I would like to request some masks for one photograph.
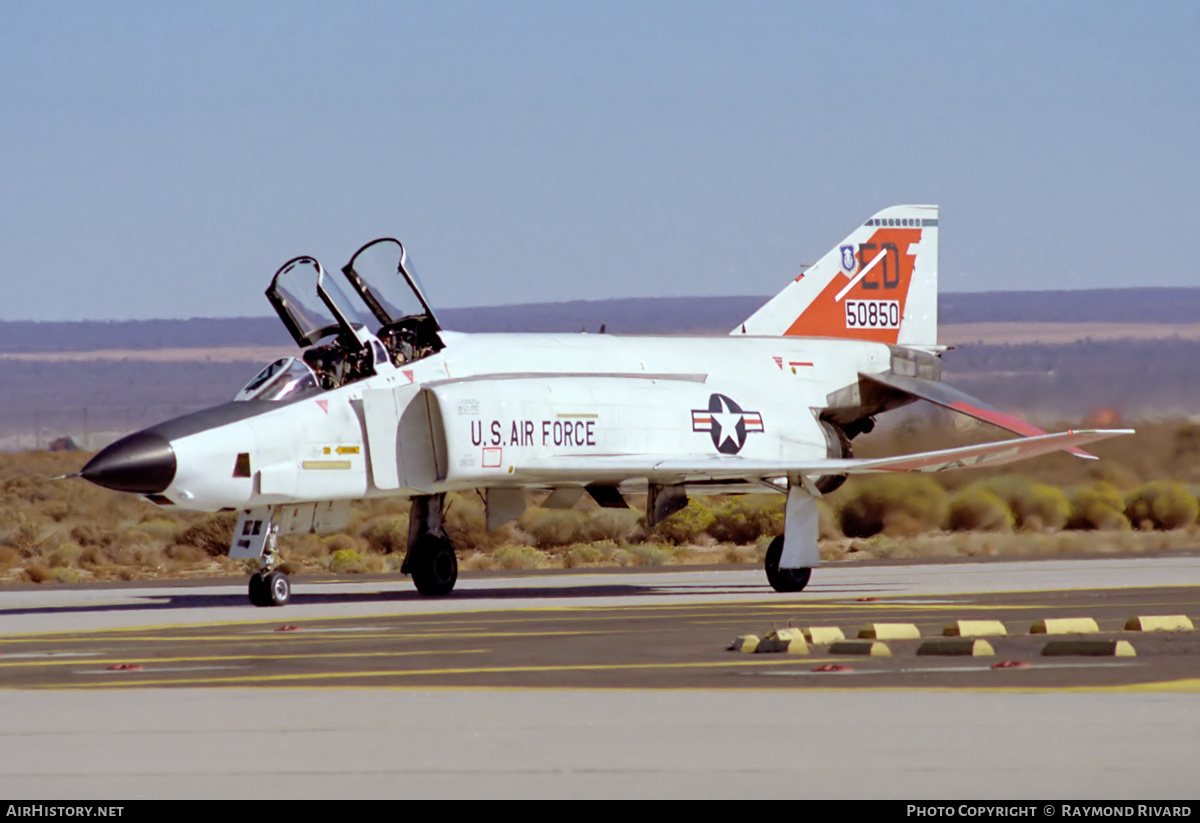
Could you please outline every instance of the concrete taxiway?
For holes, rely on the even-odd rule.
[[[420,599],[405,579],[296,580],[293,603],[281,609],[253,609],[240,582],[12,589],[0,592],[0,688],[6,688],[0,792],[50,797],[771,796],[1187,798],[1194,795],[1194,739],[1200,727],[1200,642],[1193,631],[1127,632],[1124,623],[1136,615],[1200,615],[1200,557],[1183,554],[1153,558],[823,566],[804,593],[771,593],[758,569],[466,574],[451,598]],[[916,654],[924,640],[887,641],[890,657],[845,656],[815,642],[805,654],[742,654],[725,650],[734,636],[786,626],[837,626],[850,638],[867,623],[909,623],[928,639],[956,620],[997,620],[1007,633],[987,638],[992,656],[958,658]],[[1097,623],[1092,639],[1128,642],[1135,656],[1044,656],[1048,635],[1029,634],[1035,621],[1086,616]]]

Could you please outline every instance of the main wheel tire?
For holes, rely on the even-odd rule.
[[[249,578],[248,591],[250,602],[257,607],[263,607],[271,605],[261,573],[256,573]]]
[[[805,588],[811,576],[811,568],[783,569],[779,568],[784,542],[784,536],[778,536],[771,543],[766,554],[765,565],[766,576],[771,586],[778,592],[798,592]]]
[[[457,577],[458,565],[453,545],[447,539],[428,534],[419,540],[413,548],[413,557],[408,561],[412,576],[418,592],[427,596],[445,596],[453,590]]]
[[[264,578],[263,583],[268,606],[284,606],[290,601],[290,582],[288,576],[280,571],[272,571]]]

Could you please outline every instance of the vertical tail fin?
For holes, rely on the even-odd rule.
[[[937,323],[938,206],[904,205],[890,207],[877,213],[757,311],[732,333],[771,336],[809,336],[846,338],[905,345],[937,345]]]

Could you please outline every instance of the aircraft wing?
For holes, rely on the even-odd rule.
[[[762,480],[784,477],[798,479],[803,476],[897,472],[936,472],[959,468],[1006,464],[1060,450],[1077,450],[1080,445],[1122,435],[1133,434],[1133,429],[1115,430],[1076,430],[983,444],[883,458],[815,460],[807,464],[719,455],[683,459],[667,456],[643,455],[599,455],[579,454],[574,461],[561,456],[552,461],[525,462],[519,467],[522,477],[549,483],[578,480],[584,476],[592,483],[617,482],[632,478],[646,478],[658,482],[670,483],[730,480]]]
[[[939,381],[885,372],[880,374],[860,374],[861,378],[868,380],[992,424],[1009,431],[1029,437],[1035,437],[1047,434],[1045,431],[1019,418],[988,405],[953,387]],[[1095,456],[1075,447],[1065,449],[1078,457],[1096,460]]]

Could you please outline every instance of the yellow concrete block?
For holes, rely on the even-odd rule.
[[[997,620],[957,620],[947,625],[942,632],[945,637],[969,637],[992,636],[1003,636],[1007,634],[1004,624]]]
[[[1129,657],[1136,656],[1135,650],[1128,641],[1123,641],[1089,639],[1087,640],[1065,640],[1048,642],[1042,650],[1042,656],[1114,656]]]
[[[1094,618],[1086,617],[1084,618],[1056,618],[1041,620],[1034,623],[1030,629],[1030,634],[1049,634],[1096,633],[1100,630]]]
[[[1190,631],[1195,630],[1192,621],[1185,615],[1159,615],[1155,616],[1139,616],[1131,617],[1126,623],[1124,628],[1128,631]]]
[[[938,639],[925,641],[917,650],[917,655],[960,656],[994,656],[994,648],[986,640],[967,638],[954,638],[952,639]]]
[[[891,653],[885,642],[864,642],[851,640],[833,643],[828,650],[828,654],[839,655],[862,655],[890,657]]]
[[[917,639],[921,637],[919,630],[913,623],[875,623],[866,625],[860,628],[858,635],[860,639],[892,640]]]
[[[845,639],[844,634],[840,628],[836,627],[821,627],[813,626],[804,629],[804,636],[810,643],[819,644],[824,644],[837,642]]]
[[[730,650],[739,651],[743,653],[754,653],[759,645],[760,640],[757,635],[750,635],[738,636],[728,648]]]

